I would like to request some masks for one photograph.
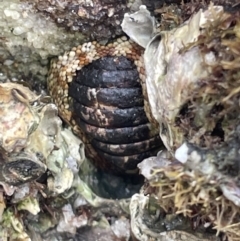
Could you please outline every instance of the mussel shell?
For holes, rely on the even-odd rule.
[[[43,163],[36,159],[36,157],[31,155],[27,153],[22,153],[15,157],[9,158],[10,161],[3,164],[1,168],[1,179],[5,182],[12,185],[21,185],[21,184],[35,180],[39,178],[45,173],[47,169],[45,165]]]

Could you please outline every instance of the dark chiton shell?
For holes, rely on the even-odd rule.
[[[116,170],[130,172],[136,169],[136,165],[145,158],[156,154],[161,144],[158,133],[153,131],[144,110],[144,99],[142,93],[142,88],[139,79],[139,75],[135,64],[130,60],[123,56],[108,56],[97,60],[78,71],[69,88],[69,94],[73,99],[73,118],[81,129],[88,135],[90,142],[100,157]]]
[[[62,117],[72,125],[76,133],[81,137],[85,144],[86,155],[98,166],[108,171],[119,174],[136,173],[136,165],[145,158],[156,154],[163,145],[158,134],[158,130],[154,125],[150,123],[146,115],[146,110],[149,118],[150,114],[144,97],[145,85],[144,70],[142,67],[141,56],[142,52],[132,43],[123,39],[107,46],[101,46],[96,43],[87,43],[91,51],[85,51],[87,47],[83,50],[83,45],[78,53],[76,49],[68,53],[67,57],[63,56],[57,62],[53,62],[48,81],[50,93],[58,106]],[[77,58],[73,58],[72,65],[67,60],[72,56],[76,57],[77,53]],[[62,72],[56,72],[58,67]],[[77,63],[79,68],[73,67]],[[58,88],[62,86],[65,88]]]

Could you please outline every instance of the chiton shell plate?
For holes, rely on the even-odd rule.
[[[143,49],[125,38],[121,38],[107,45],[101,45],[95,42],[87,43],[74,48],[60,57],[52,62],[48,80],[48,89],[54,101],[59,108],[59,112],[62,118],[73,127],[74,132],[79,135],[85,144],[86,155],[98,166],[113,173],[121,174],[130,173],[135,173],[137,169],[137,164],[145,158],[156,154],[162,145],[158,133],[158,129],[152,119],[147,96],[143,63],[142,58]]]

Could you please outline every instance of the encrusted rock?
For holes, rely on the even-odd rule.
[[[24,2],[30,5],[33,9],[38,11],[42,13],[46,16],[51,18],[58,26],[63,27],[67,30],[70,30],[76,32],[81,32],[85,36],[92,40],[98,41],[111,39],[122,34],[122,30],[120,24],[124,14],[127,10],[127,6],[126,1],[122,0],[118,1],[118,3],[112,0],[89,0],[85,1],[73,0],[46,1],[48,0],[38,1],[31,1],[25,0]]]

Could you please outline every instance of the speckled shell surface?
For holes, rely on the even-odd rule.
[[[48,80],[48,88],[51,96],[59,108],[59,112],[62,118],[72,126],[75,133],[82,139],[85,144],[86,155],[98,166],[111,172],[120,174],[129,173],[135,173],[137,164],[146,157],[156,154],[162,144],[158,135],[158,130],[155,125],[150,123],[151,115],[149,108],[145,84],[145,78],[142,57],[143,49],[125,38],[121,38],[107,45],[101,45],[95,42],[87,43],[74,48],[70,51],[52,62]]]
[[[35,100],[37,97],[27,88],[23,86],[10,83],[7,84],[0,84],[0,94],[1,98],[0,107],[0,139],[1,147],[7,152],[15,152],[19,149],[24,148],[27,144],[28,133],[30,133],[33,126],[38,124],[39,121],[31,110],[28,103]]]

